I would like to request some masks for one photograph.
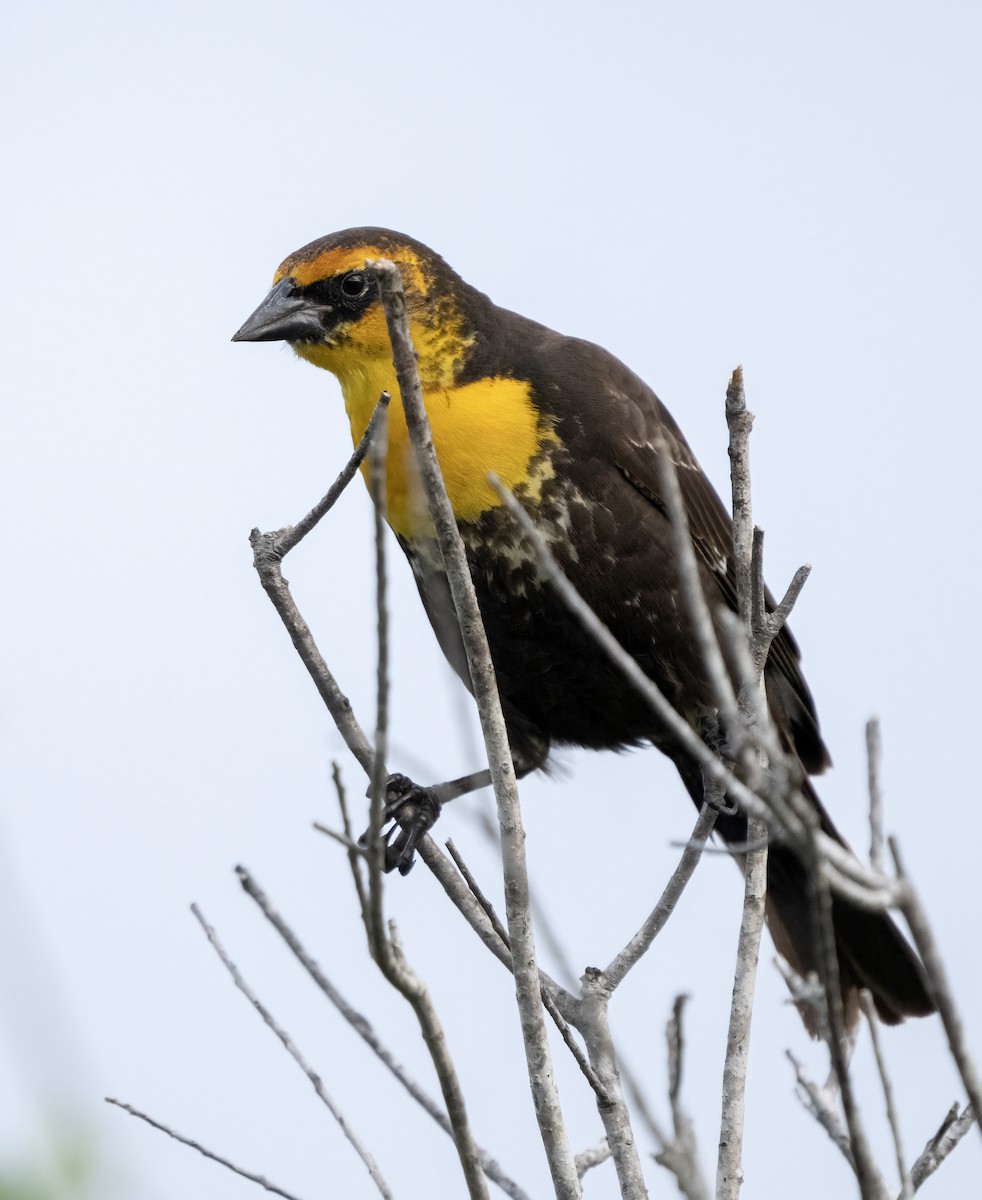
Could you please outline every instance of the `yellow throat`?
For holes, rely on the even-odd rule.
[[[524,484],[533,496],[553,471],[547,457],[539,455],[545,444],[558,441],[549,421],[534,406],[529,382],[505,377],[487,377],[460,386],[454,383],[455,370],[471,344],[444,305],[435,325],[410,317],[411,335],[417,355],[425,406],[449,499],[458,522],[471,522],[502,502],[487,481],[488,472],[494,472],[509,490]],[[432,525],[415,465],[381,308],[378,304],[329,343],[298,342],[293,347],[299,356],[335,374],[340,382],[354,444],[360,440],[382,390],[390,392],[386,462],[386,520],[398,537],[411,541],[432,536]],[[362,465],[363,476],[367,479],[367,464]]]

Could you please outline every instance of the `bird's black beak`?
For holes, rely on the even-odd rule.
[[[259,306],[232,337],[232,342],[295,341],[322,340],[325,330],[323,317],[331,311],[330,306],[316,304],[305,298],[297,288],[292,278],[288,276],[278,282]]]

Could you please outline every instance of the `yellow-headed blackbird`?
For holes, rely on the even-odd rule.
[[[391,258],[401,270],[427,413],[447,490],[465,545],[490,645],[516,768],[522,773],[544,765],[552,743],[618,749],[651,741],[673,759],[693,800],[702,802],[702,773],[539,575],[534,557],[486,479],[492,471],[520,500],[580,594],[678,710],[707,741],[719,738],[712,692],[679,591],[670,528],[656,467],[656,436],[675,459],[704,589],[712,607],[735,604],[731,520],[675,422],[651,389],[616,358],[596,345],[560,334],[496,305],[458,276],[436,253],[409,237],[379,228],[358,228],[324,237],[291,254],[276,271],[272,291],[234,337],[239,341],[288,341],[299,356],[338,376],[354,440],[359,440],[382,390],[390,391],[385,514],[411,564],[424,605],[446,657],[468,687],[469,673],[402,412],[378,286],[365,260]],[[917,960],[891,920],[835,898],[833,918],[844,997],[853,1011],[857,988],[868,986],[885,1021],[933,1012]],[[782,740],[808,773],[820,773],[830,762],[791,633],[785,628],[771,649],[765,672],[768,705]],[[804,867],[787,848],[775,844],[768,858],[768,918],[776,945],[800,973],[817,966]],[[715,828],[731,844],[746,840],[746,818],[723,814]],[[839,837],[807,783],[825,831]]]

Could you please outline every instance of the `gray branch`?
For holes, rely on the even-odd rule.
[[[574,1158],[564,1126],[543,1013],[530,912],[523,830],[514,769],[490,654],[460,535],[443,483],[423,400],[410,334],[401,279],[396,265],[383,260],[370,264],[377,277],[405,416],[456,610],[482,726],[501,828],[506,914],[513,955],[515,985],[533,1103],[557,1196],[565,1200],[575,1200],[581,1193]]]
[[[195,1150],[203,1156],[224,1166],[236,1174],[257,1184],[269,1192],[281,1197],[285,1200],[299,1200],[296,1196],[273,1184],[263,1176],[248,1171],[205,1147],[196,1141],[177,1132],[173,1129],[126,1103],[107,1096],[105,1101],[139,1119],[171,1138]]]
[[[327,1093],[320,1076],[309,1066],[290,1037],[275,1020],[246,982],[222,946],[215,931],[205,919],[197,905],[192,905],[191,910],[204,931],[210,943],[231,976],[236,987],[241,991],[307,1077],[318,1097],[327,1108],[345,1136],[363,1162],[378,1191],[387,1200],[391,1200],[392,1193],[385,1181],[374,1158],[351,1128],[343,1114]]]

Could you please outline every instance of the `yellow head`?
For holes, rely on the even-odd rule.
[[[234,341],[287,340],[299,356],[337,375],[345,389],[349,378],[387,373],[391,355],[377,284],[365,262],[387,257],[400,268],[423,385],[451,382],[454,369],[470,342],[463,311],[465,295],[479,296],[437,254],[413,239],[382,228],[355,228],[318,239],[290,255],[275,272],[272,291],[234,337]]]
[[[447,490],[459,520],[471,521],[500,502],[486,479],[494,471],[509,487],[527,483],[542,470],[536,464],[544,443],[555,441],[550,422],[537,412],[529,379],[517,377],[504,356],[474,360],[478,342],[485,350],[496,345],[500,314],[486,297],[464,282],[438,255],[414,239],[380,228],[360,228],[329,235],[291,254],[276,271],[272,291],[232,339],[236,341],[287,340],[300,357],[335,374],[340,382],[354,442],[359,441],[382,390],[390,392],[386,482],[388,521],[396,532],[409,539],[428,535],[431,525],[418,484],[396,380],[378,285],[367,262],[387,257],[400,268],[423,394]]]

